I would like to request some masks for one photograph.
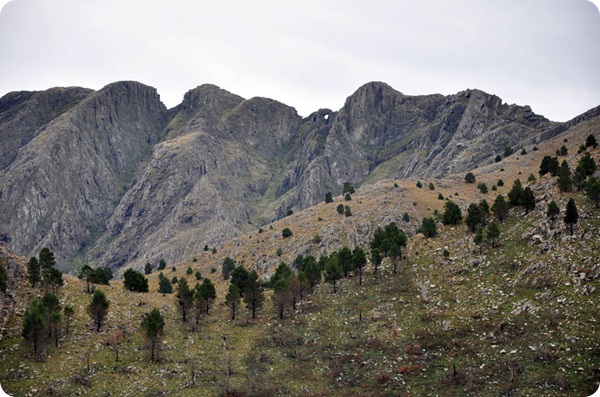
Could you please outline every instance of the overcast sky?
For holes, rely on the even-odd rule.
[[[294,107],[303,117],[320,108],[340,109],[349,95],[367,81],[383,81],[405,94],[414,95],[437,93],[452,94],[468,88],[478,88],[501,97],[505,102],[531,106],[535,112],[557,121],[564,121],[600,104],[600,15],[597,6],[586,0],[401,0],[338,1],[320,0],[285,1],[196,0],[15,0],[0,2],[0,95],[17,90],[41,90],[56,86],[80,86],[97,89],[117,80],[136,80],[155,87],[168,107],[178,105],[186,91],[204,83],[212,83],[246,98],[260,96],[272,98]]]

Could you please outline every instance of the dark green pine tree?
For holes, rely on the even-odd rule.
[[[553,200],[549,203],[546,214],[548,218],[549,217],[552,222],[554,222],[556,218],[560,213],[560,210],[558,204]]]
[[[522,201],[523,190],[521,181],[518,179],[516,179],[513,184],[513,186],[507,196],[509,201],[510,206],[516,206],[521,205]]]
[[[338,289],[337,288],[337,282],[341,279],[343,275],[341,267],[339,261],[338,255],[334,253],[329,258],[326,264],[325,269],[325,278],[328,283],[332,284],[333,292],[336,293]]]
[[[149,313],[145,313],[142,317],[141,326],[145,337],[148,341],[150,345],[151,355],[151,361],[157,361],[159,358],[158,349],[163,333],[165,321],[163,316],[158,309],[154,308]]]
[[[187,279],[183,278],[178,282],[177,292],[176,296],[180,311],[182,315],[182,321],[187,323],[187,315],[190,310],[193,303],[193,297],[194,291],[188,287]]]
[[[590,177],[586,185],[586,195],[590,200],[595,202],[596,206],[596,209],[600,208],[600,179],[594,177]]]
[[[325,196],[325,203],[329,203],[333,202],[332,194],[331,192],[327,192]]]
[[[460,223],[462,219],[462,216],[460,208],[457,204],[451,201],[447,201],[445,204],[445,210],[442,219],[443,225],[455,225]]]
[[[321,269],[316,259],[312,256],[306,256],[303,260],[302,266],[301,267],[301,271],[305,274],[311,291],[313,290],[315,286],[319,284],[321,280]]]
[[[564,218],[564,222],[569,225],[570,230],[570,234],[572,237],[573,233],[573,227],[578,221],[579,216],[577,208],[575,201],[571,198],[568,202],[566,208],[565,216]]]
[[[145,275],[148,275],[152,273],[152,266],[148,261],[145,265],[144,270]]]
[[[571,172],[567,162],[564,159],[559,169],[558,174],[558,178],[557,182],[560,192],[566,192],[570,191],[572,183],[571,176]]]
[[[482,216],[480,206],[472,202],[467,209],[467,216],[465,221],[469,229],[474,233],[477,231],[478,226],[482,224]]]
[[[2,261],[0,259],[0,292],[5,293],[7,289],[8,285],[8,277]]]
[[[339,263],[343,272],[345,278],[348,278],[348,273],[354,270],[353,265],[352,256],[352,252],[350,248],[345,246],[338,251],[338,255]]]
[[[236,314],[239,309],[241,302],[240,290],[236,284],[230,284],[228,292],[226,295],[225,300],[226,305],[230,308],[231,312],[231,320],[235,320]]]
[[[247,307],[252,313],[252,318],[256,320],[256,315],[258,310],[262,307],[264,300],[264,294],[258,278],[258,274],[254,270],[249,273],[245,292],[244,290],[244,294],[243,299]]]
[[[46,293],[42,299],[42,303],[44,307],[45,322],[48,327],[48,338],[52,337],[52,319],[53,313],[60,312],[62,309],[59,301],[56,295],[52,293]]]
[[[426,217],[422,219],[422,224],[418,231],[418,232],[423,234],[424,236],[429,238],[431,237],[435,237],[437,234],[437,227],[434,219],[430,217]]]
[[[209,278],[205,278],[200,286],[199,290],[200,294],[206,305],[205,309],[207,314],[209,314],[212,304],[216,298],[216,290],[215,286]]]
[[[23,326],[21,334],[26,341],[32,345],[33,351],[36,358],[39,358],[46,340],[47,340],[45,331],[46,327],[44,314],[45,310],[43,303],[39,299],[35,299],[30,304],[24,315]]]
[[[32,288],[35,288],[36,283],[41,282],[41,268],[38,260],[36,256],[31,257],[27,264],[27,278],[30,283]]]
[[[501,223],[508,217],[509,211],[509,204],[505,201],[504,196],[498,195],[495,200],[491,208],[492,212],[498,221]]]
[[[483,227],[485,227],[487,222],[487,219],[490,214],[490,208],[488,202],[485,200],[481,200],[480,204],[479,202],[479,207],[481,215],[481,222]]]
[[[102,324],[103,324],[109,309],[110,303],[106,297],[106,295],[100,290],[96,290],[93,295],[90,303],[87,308],[87,312],[95,324],[97,332],[100,332]]]
[[[532,190],[528,187],[526,187],[523,191],[521,199],[521,203],[525,209],[525,214],[527,214],[532,210],[535,208],[536,202],[535,196]]]
[[[366,265],[367,261],[366,255],[364,251],[361,247],[357,246],[353,251],[353,257],[352,259],[355,271],[359,277],[359,285],[362,285],[362,278],[363,270]]]
[[[159,292],[165,294],[169,294],[173,292],[173,287],[171,281],[161,272],[159,275]]]
[[[497,239],[499,238],[500,234],[500,230],[498,225],[494,222],[493,222],[488,226],[487,233],[487,238],[491,243],[492,248],[495,248],[497,243]]]

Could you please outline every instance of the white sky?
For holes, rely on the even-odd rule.
[[[437,93],[452,94],[467,88],[478,88],[501,97],[505,102],[531,106],[535,112],[557,121],[564,121],[600,104],[600,15],[597,6],[586,0],[306,0],[300,1],[270,0],[169,0],[13,0],[0,3],[0,95],[17,90],[41,90],[56,86],[80,86],[97,89],[117,80],[135,80],[156,87],[165,105],[172,107],[180,103],[186,91],[204,83],[212,83],[243,97],[263,96],[278,100],[296,108],[303,117],[320,108],[340,109],[349,95],[367,81],[384,81],[403,93],[414,95]]]

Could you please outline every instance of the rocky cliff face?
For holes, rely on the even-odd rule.
[[[1,149],[5,152],[19,150],[0,173],[0,221],[3,225],[0,239],[21,254],[31,254],[48,244],[63,263],[78,267],[82,260],[117,268],[129,263],[138,266],[164,258],[171,263],[190,258],[206,244],[213,246],[284,215],[288,209],[302,209],[321,201],[328,190],[338,194],[344,181],[359,185],[391,177],[438,177],[488,163],[508,145],[516,149],[524,142],[532,142],[558,126],[524,107],[503,104],[499,98],[474,89],[451,95],[406,96],[383,83],[369,83],[358,89],[338,112],[322,109],[303,119],[291,107],[266,98],[245,99],[210,84],[189,91],[180,105],[170,110],[165,109],[154,89],[135,82],[120,82],[96,92],[80,89],[44,93],[52,110],[39,107],[41,127],[26,117],[42,93],[11,93],[0,100]],[[62,100],[50,100],[60,92]],[[13,137],[22,137],[18,145]]]
[[[45,125],[32,140],[20,149],[15,159],[1,174],[0,201],[0,222],[3,226],[1,239],[17,252],[24,254],[34,254],[45,245],[55,250],[59,262],[63,264],[72,260],[86,249],[104,229],[104,221],[111,215],[123,194],[127,191],[139,166],[149,155],[153,147],[162,137],[164,108],[155,90],[137,83],[125,82],[110,85],[99,91],[88,95],[69,110],[61,114]]]

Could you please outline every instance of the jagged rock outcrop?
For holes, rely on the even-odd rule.
[[[28,144],[22,147],[14,161],[0,175],[0,222],[3,226],[1,239],[17,252],[23,254],[33,254],[46,245],[52,248],[62,266],[84,251],[104,229],[103,221],[111,215],[123,194],[127,191],[139,166],[149,156],[154,145],[160,141],[164,124],[163,115],[166,110],[160,101],[155,89],[133,82],[113,83],[97,92],[87,96],[68,111],[63,113],[42,128]]]
[[[245,231],[283,216],[289,208],[302,209],[321,201],[328,190],[338,194],[344,181],[359,185],[393,177],[436,177],[462,172],[492,161],[507,146],[516,147],[539,139],[559,125],[533,113],[530,108],[503,104],[499,97],[471,89],[454,95],[407,96],[378,81],[364,85],[348,98],[343,108],[336,112],[324,108],[302,119],[293,108],[268,98],[245,99],[212,85],[202,85],[188,92],[179,106],[166,110],[154,89],[138,83],[121,81],[96,92],[74,89],[44,93],[50,98],[61,93],[63,99],[46,99],[44,103],[55,104],[52,111],[42,112],[44,125],[38,128],[23,121],[42,93],[12,93],[0,99],[1,150],[21,149],[0,174],[0,239],[21,254],[29,255],[47,244],[55,251],[64,270],[67,262],[78,268],[81,260],[117,267],[130,263],[137,266],[163,258],[172,263],[187,259],[206,245],[215,246]],[[14,139],[4,137],[24,136],[17,147]]]

